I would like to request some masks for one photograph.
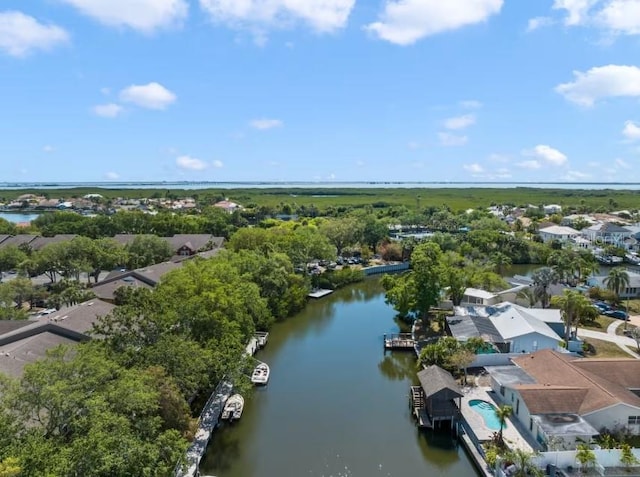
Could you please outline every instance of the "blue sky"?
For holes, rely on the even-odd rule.
[[[285,0],[4,0],[0,8],[0,181],[203,180],[222,181],[640,181],[640,0]]]

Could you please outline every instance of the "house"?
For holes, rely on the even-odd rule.
[[[480,337],[487,343],[492,345],[494,349],[502,353],[530,353],[542,349],[557,349],[564,333],[564,324],[559,310],[549,309],[525,308],[519,305],[508,302],[504,302],[493,306],[460,306],[454,308],[454,316],[447,317],[446,322],[447,333],[463,343],[473,337]]]
[[[640,297],[640,273],[629,270],[627,270],[629,281],[629,285],[618,295],[623,299]],[[607,280],[607,276],[600,276],[590,277],[587,281],[587,285],[591,287],[607,288],[605,282]]]
[[[605,431],[623,430],[635,435],[640,435],[640,360],[630,359],[587,359],[551,350],[542,350],[530,355],[512,359],[514,366],[486,368],[490,375],[492,389],[501,400],[513,406],[513,415],[536,440],[547,448],[554,447],[573,449],[578,441],[588,441],[594,436]]]
[[[575,237],[580,235],[580,232],[570,227],[557,225],[546,227],[538,231],[541,240],[545,243],[556,241],[563,242],[567,242]]]
[[[459,416],[460,401],[462,394],[460,388],[451,374],[435,364],[424,369],[417,374],[422,389],[424,400],[424,405],[429,418],[432,424],[442,421],[450,421],[452,426]],[[453,401],[458,400],[458,405]]]
[[[32,320],[16,321],[0,321],[0,373],[15,377],[22,376],[25,366],[45,357],[48,350],[60,345],[73,345],[90,339],[89,332],[99,317],[107,315],[114,309],[114,305],[94,299],[71,307],[63,308],[49,315],[38,317]]]
[[[163,276],[172,271],[181,267],[184,262],[177,262],[169,261],[134,270],[112,272],[103,280],[93,286],[92,290],[99,299],[112,303],[115,301],[115,294],[116,290],[124,286],[132,288],[143,288],[152,289],[158,284]]]
[[[227,199],[223,200],[216,203],[215,202],[214,206],[222,209],[231,214],[237,210],[242,210],[243,208],[242,206],[236,203],[232,202]]]
[[[221,247],[223,243],[224,239],[220,237],[215,237],[209,234],[177,234],[171,237],[166,237],[165,239],[171,246],[176,256],[192,256],[199,252]]]
[[[598,221],[591,216],[586,214],[569,214],[571,215],[564,216],[561,221],[560,225],[573,227],[575,222],[583,222],[589,225],[594,225]]]
[[[481,289],[467,288],[464,293],[461,304],[480,305],[493,305],[499,301],[498,295]]]
[[[633,236],[633,232],[626,228],[611,222],[603,222],[591,226],[582,230],[581,233],[583,237],[589,240],[593,243],[613,245],[619,247],[624,247],[624,240]]]
[[[19,247],[28,247],[32,241],[33,241],[39,237],[37,235],[33,235],[21,234],[22,235],[17,235],[7,238],[0,243],[0,248],[3,248],[12,245]]]
[[[557,204],[551,204],[547,205],[543,205],[543,210],[545,214],[549,215],[558,214],[562,212],[562,206],[561,206]]]

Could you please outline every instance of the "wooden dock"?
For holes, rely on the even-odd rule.
[[[334,292],[332,291],[334,290],[326,289],[316,289],[311,292],[307,295],[309,298],[318,299],[326,296]]]
[[[416,343],[413,338],[411,333],[397,333],[399,334],[384,335],[384,348],[392,350],[414,350]]]
[[[433,424],[430,419],[427,412],[425,405],[425,400],[424,393],[423,389],[419,386],[411,386],[411,406],[413,410],[414,417],[415,417],[419,427],[424,428],[433,428]]]

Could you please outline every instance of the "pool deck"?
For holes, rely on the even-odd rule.
[[[460,409],[464,419],[475,435],[478,441],[482,442],[491,440],[492,435],[497,431],[488,428],[482,416],[472,408],[470,407],[469,402],[475,399],[486,401],[498,407],[503,403],[498,400],[494,392],[492,392],[490,387],[465,387],[463,390],[463,397],[461,398]],[[507,425],[503,431],[503,437],[507,445],[512,448],[518,448],[530,452],[540,450],[540,446],[535,442],[531,442],[521,425],[513,419],[509,418],[507,421]]]

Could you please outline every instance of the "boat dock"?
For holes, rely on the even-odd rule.
[[[433,425],[428,415],[425,405],[425,400],[424,393],[423,389],[419,386],[411,386],[411,404],[413,411],[414,416],[420,428],[433,428]]]
[[[268,340],[269,332],[256,332],[247,345],[245,350],[247,355],[251,356],[255,355],[257,351],[265,346]]]
[[[399,350],[414,350],[416,343],[411,333],[397,333],[399,334],[384,335],[384,348],[392,350],[394,349]]]
[[[332,291],[334,290],[326,289],[317,289],[310,292],[307,296],[310,298],[318,299],[326,296],[334,292]]]
[[[209,398],[203,409],[198,421],[198,428],[193,441],[189,447],[186,454],[185,462],[177,466],[174,472],[174,477],[197,477],[199,465],[206,451],[207,446],[213,432],[219,423],[224,405],[227,400],[231,395],[233,387],[231,383],[222,380],[218,385]]]

